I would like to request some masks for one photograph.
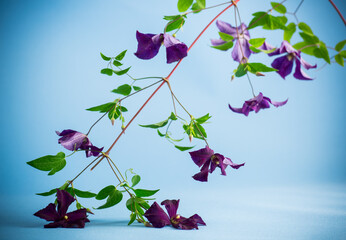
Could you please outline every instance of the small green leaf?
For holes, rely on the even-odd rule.
[[[118,67],[124,65],[122,63],[116,60],[114,60],[113,63],[113,65]]]
[[[287,11],[286,7],[280,3],[275,2],[271,2],[271,5],[273,9],[274,10],[282,14],[285,14]]]
[[[335,55],[335,60],[339,65],[344,66],[344,62],[343,58],[340,54],[336,54],[338,55]]]
[[[129,198],[126,202],[126,206],[131,212],[135,212],[135,202],[134,198],[130,197],[132,198]]]
[[[227,42],[221,45],[211,46],[213,48],[220,50],[225,51],[233,47],[233,42],[231,41],[229,42]]]
[[[132,89],[130,85],[126,84],[120,86],[116,89],[112,90],[113,93],[120,94],[126,96],[130,94]]]
[[[105,74],[109,76],[112,76],[113,72],[113,70],[109,68],[105,68],[101,70],[101,74]]]
[[[164,16],[163,18],[164,20],[168,20],[169,21],[174,20],[181,17],[183,15],[171,15],[169,16]]]
[[[340,51],[343,49],[346,43],[346,40],[344,40],[336,44],[335,49],[335,50],[339,52]]]
[[[313,35],[314,35],[312,30],[311,29],[306,23],[302,22],[301,21],[298,25],[299,29],[308,34]]]
[[[265,38],[252,38],[254,39],[250,39],[249,42],[253,47],[257,48],[261,46],[262,46],[265,41]]]
[[[78,202],[76,202],[76,206],[77,210],[81,209],[82,207],[82,205]]]
[[[97,194],[87,191],[82,191],[78,189],[74,188],[74,192],[78,197],[85,198],[92,198],[96,196]]]
[[[184,12],[188,10],[192,4],[193,2],[193,0],[178,0],[177,7],[179,12]]]
[[[163,121],[155,124],[143,125],[138,125],[142,127],[157,129],[158,128],[165,127],[163,126],[167,125],[169,119],[167,119]]]
[[[206,1],[204,0],[195,0],[197,1],[193,4],[191,9],[196,12],[195,13],[201,12],[200,11],[195,11],[197,10],[200,10],[205,8],[206,6]]]
[[[108,186],[100,190],[99,192],[95,197],[95,199],[99,200],[103,200],[104,199],[108,197],[106,196],[109,196],[111,192],[115,191],[115,186],[111,185]]]
[[[36,195],[45,196],[49,196],[54,194],[58,191],[55,189],[53,189],[47,192],[40,193],[36,193]]]
[[[248,63],[248,67],[249,67],[248,69],[250,72],[256,74],[254,73],[261,72],[268,72],[277,71],[277,69],[272,68],[265,65],[261,63]]]
[[[179,29],[185,24],[185,20],[182,16],[178,15],[179,17],[177,19],[171,20],[171,21],[167,23],[166,30],[166,32],[169,32],[174,30]]]
[[[153,195],[161,189],[153,190],[139,189],[135,189],[134,191],[137,197],[148,197]]]
[[[122,75],[126,74],[130,69],[132,67],[128,67],[130,68],[127,68],[123,70],[118,71],[112,70],[113,72],[114,73],[119,76]]]
[[[247,64],[239,64],[237,69],[235,73],[236,78],[237,77],[241,77],[244,76],[247,72]]]
[[[133,86],[131,87],[135,90],[133,91],[137,91],[141,90],[141,87],[137,86]]]
[[[175,147],[176,148],[181,151],[184,151],[189,150],[195,147],[196,146],[188,147],[182,146],[174,145]]]
[[[136,219],[136,214],[132,212],[130,215],[130,220],[128,224],[129,225],[131,225]]]
[[[128,50],[125,50],[123,51],[114,58],[119,61],[120,61],[124,58],[127,51]]]
[[[116,104],[116,102],[111,102],[97,106],[87,109],[85,110],[90,111],[99,111],[100,113],[104,113],[110,111]]]
[[[314,56],[314,50],[319,47],[316,45],[314,45],[309,47],[305,47],[311,44],[304,42],[300,42],[298,43],[294,45],[293,44],[293,48],[294,48],[304,53],[309,55]]]
[[[170,119],[174,121],[178,119],[174,113],[172,112],[169,118]]]
[[[157,130],[158,134],[160,137],[165,137],[166,135],[160,132],[158,128]]]
[[[202,138],[201,133],[204,137],[205,138],[207,138],[207,135],[205,130],[199,123],[195,123],[194,125],[193,123],[194,131],[197,135],[194,137],[198,138],[203,139],[203,136]]]
[[[326,62],[330,64],[330,60],[329,53],[324,43],[322,42],[319,43],[320,47],[315,49],[314,50],[314,56],[318,58],[323,58]]]
[[[44,171],[49,171],[48,175],[53,175],[57,172],[61,170],[65,167],[66,163],[65,157],[65,153],[61,152],[60,152],[56,155],[48,155],[31,161],[27,162],[27,164],[39,170]]]
[[[284,40],[288,41],[289,42],[296,30],[296,24],[292,22],[293,23],[291,23],[287,25],[287,29],[284,32]]]
[[[228,34],[221,32],[219,32],[219,35],[222,40],[228,42],[232,41],[234,38],[234,37]]]
[[[346,58],[346,51],[344,50],[345,51],[341,51],[339,54],[344,58]]]
[[[103,209],[111,207],[119,203],[119,201],[120,203],[123,197],[123,194],[118,190],[114,189],[109,195],[105,204],[97,208],[98,209]]]
[[[268,14],[265,12],[258,12],[251,14],[255,17],[250,21],[249,25],[248,30],[254,28],[258,26],[263,26],[267,24],[268,20]]]
[[[138,175],[134,175],[131,180],[132,184],[132,187],[136,186],[140,181],[141,179],[142,178]]]
[[[319,43],[319,38],[317,36],[313,35],[303,32],[299,32],[300,35],[305,42],[311,44],[315,44]]]
[[[110,57],[107,57],[101,53],[100,54],[103,60],[108,61],[112,60],[111,59]]]
[[[207,114],[199,118],[195,119],[196,122],[200,124],[202,124],[209,120],[211,117],[208,112]]]

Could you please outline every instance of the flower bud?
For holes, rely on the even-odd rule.
[[[191,143],[193,139],[193,135],[191,134],[189,134],[189,140]]]

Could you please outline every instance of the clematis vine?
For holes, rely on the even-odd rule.
[[[89,219],[87,217],[87,209],[83,208],[69,213],[67,213],[68,207],[76,200],[66,191],[57,189],[57,211],[55,204],[51,203],[45,208],[35,213],[34,215],[40,218],[44,219],[48,221],[52,221],[54,222],[44,225],[45,228],[55,228],[59,227],[68,228],[84,228],[86,222],[89,222]]]
[[[192,217],[186,218],[176,213],[179,206],[179,200],[166,200],[161,203],[161,205],[164,205],[168,213],[168,216],[165,212],[159,205],[156,201],[151,206],[145,213],[144,215],[152,225],[153,227],[157,228],[161,228],[165,226],[171,225],[175,228],[185,230],[198,229],[198,225],[206,225],[202,218],[198,214],[194,214]]]
[[[238,113],[244,114],[246,117],[251,111],[255,111],[255,113],[259,112],[261,109],[265,109],[270,108],[270,104],[271,104],[276,107],[282,106],[286,104],[288,100],[288,99],[282,102],[279,102],[271,101],[271,99],[267,97],[263,96],[263,95],[260,91],[259,95],[258,95],[253,98],[249,100],[245,101],[242,108],[236,108],[232,107],[229,103],[229,107],[233,112]]]
[[[245,163],[239,164],[237,164],[233,163],[231,159],[223,156],[223,155],[217,153],[215,154],[214,155],[214,151],[207,146],[206,147],[198,150],[197,151],[189,152],[190,155],[195,164],[199,167],[201,167],[200,172],[194,175],[193,178],[198,181],[205,182],[209,181],[208,180],[208,174],[214,172],[215,168],[217,167],[221,169],[221,175],[227,176],[226,175],[226,173],[225,169],[229,166],[233,168],[233,169],[237,169],[245,165]]]
[[[293,61],[295,61],[296,65],[295,71],[293,75],[296,79],[305,80],[313,80],[313,78],[309,77],[306,73],[302,71],[301,66],[302,66],[306,69],[316,68],[317,67],[316,63],[315,65],[311,65],[304,60],[301,56],[301,52],[295,49],[285,40],[281,43],[281,47],[277,49],[273,52],[267,55],[272,56],[279,55],[284,53],[288,53],[285,55],[275,59],[272,63],[271,66],[279,71],[276,72],[283,78],[283,79],[292,72],[293,65]]]
[[[67,149],[71,151],[75,151],[79,149],[81,150],[85,150],[86,154],[86,157],[97,156],[102,152],[103,148],[104,147],[100,148],[93,146],[93,145],[85,134],[78,132],[74,130],[69,129],[67,130],[63,130],[62,132],[56,131],[57,135],[62,137],[58,140],[59,145],[60,144]]]
[[[166,47],[166,53],[167,63],[170,63],[178,61],[183,58],[187,56],[188,47],[183,43],[174,37],[166,33],[162,34],[144,34],[137,31],[136,36],[138,42],[138,46],[137,51],[135,54],[138,58],[146,60],[154,57],[157,55],[162,44]]]

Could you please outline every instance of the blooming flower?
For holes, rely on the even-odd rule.
[[[68,228],[84,228],[85,222],[89,222],[86,214],[88,210],[84,208],[68,213],[67,212],[68,208],[72,203],[75,199],[66,191],[57,189],[57,211],[55,204],[51,203],[45,208],[35,213],[34,215],[48,221],[52,221],[54,222],[44,225],[45,228],[55,228],[59,227]]]
[[[249,112],[254,111],[257,113],[258,112],[262,109],[265,109],[270,107],[270,104],[274,105],[276,107],[282,106],[286,104],[288,100],[288,99],[282,102],[277,102],[271,101],[271,99],[267,97],[263,96],[263,95],[260,91],[259,95],[249,100],[245,101],[242,108],[233,108],[230,104],[229,107],[233,112],[244,114],[246,116],[248,116]]]
[[[85,134],[73,130],[67,129],[69,130],[64,130],[61,132],[56,131],[57,135],[61,136],[61,137],[58,141],[59,145],[60,144],[67,149],[71,151],[75,151],[79,149],[81,150],[85,150],[86,152],[86,157],[95,156],[97,156],[102,152],[103,148],[98,148],[94,146],[93,145]]]
[[[208,179],[208,174],[211,173],[218,167],[221,169],[221,175],[226,175],[226,174],[225,170],[227,166],[229,166],[235,169],[237,169],[246,164],[244,163],[240,164],[236,164],[232,162],[230,158],[224,157],[223,155],[219,154],[218,153],[214,154],[214,151],[207,146],[206,147],[196,151],[190,152],[189,152],[192,159],[197,166],[201,168],[200,172],[194,175],[193,178],[198,181],[206,182]]]
[[[281,45],[281,47],[277,49],[273,52],[267,55],[271,56],[278,55],[285,53],[288,53],[285,55],[275,59],[272,63],[271,66],[279,71],[276,72],[283,78],[283,79],[292,72],[293,64],[293,60],[295,60],[296,66],[295,71],[293,75],[296,79],[305,80],[313,80],[306,73],[302,71],[301,66],[301,65],[306,69],[315,68],[317,67],[316,63],[315,65],[311,65],[305,61],[303,59],[301,56],[301,52],[293,48],[288,42],[284,40]]]
[[[182,217],[181,215],[177,214],[177,210],[179,205],[179,200],[166,200],[161,203],[161,205],[164,205],[168,213],[168,216],[156,201],[151,206],[145,213],[144,215],[155,228],[161,228],[168,225],[172,225],[175,228],[184,229],[182,230],[198,229],[198,224],[202,225],[206,225],[202,218],[198,214],[194,214],[194,215],[188,218]]]
[[[187,56],[187,46],[183,43],[178,40],[174,37],[166,33],[162,34],[144,34],[137,31],[136,36],[138,42],[138,46],[137,51],[135,54],[138,58],[143,59],[151,59],[157,55],[162,44],[163,43],[166,48],[167,63],[171,63],[179,60]]]

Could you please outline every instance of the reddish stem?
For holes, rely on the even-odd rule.
[[[329,1],[333,6],[339,15],[342,20],[343,20],[344,24],[345,26],[346,24],[346,22],[343,16],[340,11],[337,7],[332,0],[329,0]]]
[[[178,62],[169,74],[165,79],[149,97],[144,103],[141,107],[131,119],[127,124],[125,127],[118,136],[110,147],[105,153],[107,156],[109,153],[122,135],[128,127],[132,122],[138,115],[150,100],[157,92],[169,79],[175,71],[180,64],[183,59],[180,59]],[[216,19],[231,7],[235,4],[236,4],[241,0],[234,0],[233,3],[228,6],[215,17],[210,21],[210,22],[201,32],[196,38],[190,46],[187,51],[191,51],[190,50],[195,44],[198,40],[210,26]],[[98,163],[94,166],[95,167]]]

